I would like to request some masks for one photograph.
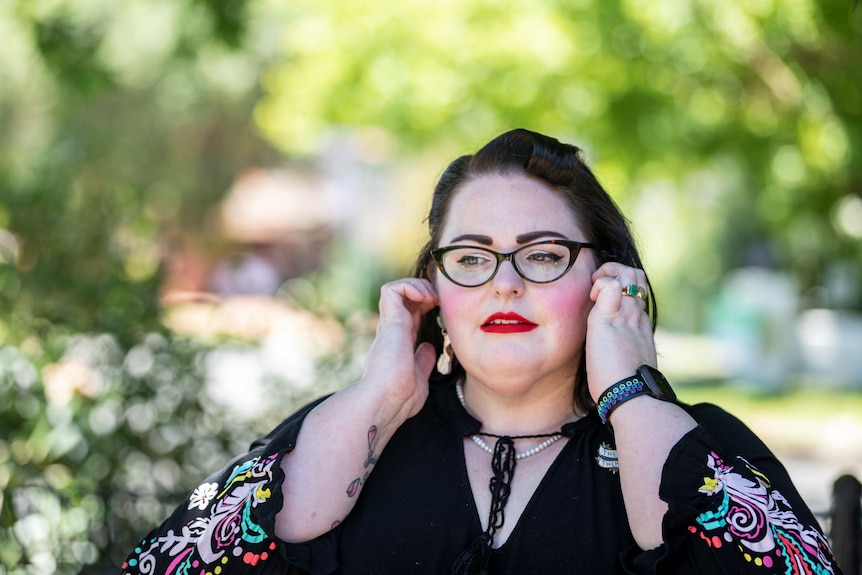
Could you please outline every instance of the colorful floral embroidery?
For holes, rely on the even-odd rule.
[[[239,561],[253,566],[272,557],[277,545],[254,520],[251,511],[271,498],[272,465],[277,461],[278,453],[263,458],[258,457],[238,465],[224,483],[220,493],[218,483],[205,483],[198,487],[189,499],[188,511],[198,510],[204,512],[189,519],[179,532],[170,529],[165,534],[142,541],[134,551],[134,555],[123,565],[123,573],[130,574],[189,575],[203,573],[217,574],[225,571],[230,562]]]
[[[725,465],[714,451],[708,457],[708,465],[713,472],[713,477],[704,477],[704,483],[698,491],[712,497],[721,497],[718,508],[704,513],[697,518],[697,525],[689,528],[690,532],[696,534],[709,546],[717,549],[727,545],[735,545],[746,561],[771,572],[798,575],[833,574],[832,552],[826,539],[815,527],[801,524],[787,500],[778,490],[772,489],[768,478],[743,458],[737,458],[741,466]]]
[[[218,483],[204,483],[194,490],[189,500],[188,510],[196,509],[205,510],[211,500],[215,498],[218,492]]]

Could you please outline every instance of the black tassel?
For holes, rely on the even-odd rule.
[[[451,575],[487,575],[491,552],[491,542],[488,533],[485,532],[472,542],[458,557],[453,565]]]

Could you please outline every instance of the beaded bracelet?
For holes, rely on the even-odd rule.
[[[645,384],[638,376],[632,376],[613,385],[603,392],[597,404],[597,408],[600,419],[605,424],[607,424],[610,413],[620,405],[626,401],[643,392]]]

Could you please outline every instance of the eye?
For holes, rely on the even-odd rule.
[[[488,257],[481,254],[471,253],[463,255],[457,259],[457,263],[462,267],[468,268],[471,267],[477,267],[481,266],[485,264],[489,261]]]
[[[557,254],[545,251],[533,251],[526,257],[527,261],[533,264],[546,265],[552,265],[557,263],[563,257]]]

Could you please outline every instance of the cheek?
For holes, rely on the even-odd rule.
[[[449,282],[444,280],[436,282],[435,286],[438,296],[438,302],[441,314],[445,325],[449,325],[453,321],[447,322],[447,318],[462,318],[467,317],[465,312],[471,308],[475,309],[476,304],[474,300],[472,291],[455,286]]]
[[[545,298],[546,308],[550,310],[563,322],[576,331],[585,331],[587,317],[593,306],[593,302],[590,298],[591,282],[579,282],[566,289],[556,291]]]

